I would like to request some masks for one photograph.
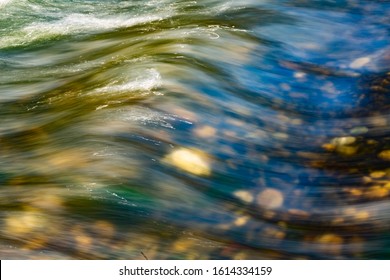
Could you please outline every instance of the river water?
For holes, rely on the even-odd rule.
[[[0,259],[375,259],[390,259],[390,35],[390,1],[372,1],[240,0],[236,1],[202,0],[101,1],[1,0],[0,8]]]

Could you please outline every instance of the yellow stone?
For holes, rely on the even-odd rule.
[[[47,226],[45,217],[41,217],[42,213],[33,211],[27,211],[29,212],[17,213],[10,215],[5,219],[6,231],[12,234],[22,235],[29,234],[38,230],[43,229],[44,226]]]
[[[39,197],[38,197],[29,203],[34,207],[40,208],[42,209],[54,211],[63,210],[64,204],[63,206],[64,202],[63,200],[60,196],[52,194],[46,193],[38,193]]]
[[[177,240],[173,245],[173,247],[174,251],[183,252],[188,250],[194,246],[194,241],[190,239],[186,238],[184,238]]]
[[[369,176],[364,176],[363,178],[363,182],[367,184],[372,182],[373,181],[372,178],[368,177]]]
[[[384,150],[380,152],[378,156],[380,156],[378,157],[384,160],[390,160],[390,150]]]
[[[356,213],[355,218],[358,220],[367,220],[370,216],[369,212],[365,211],[360,211]]]
[[[249,217],[247,216],[240,216],[242,217],[238,217],[234,222],[234,225],[238,227],[245,225],[249,219]]]
[[[115,229],[114,225],[107,221],[101,220],[98,221],[94,223],[94,228],[99,234],[100,235],[107,238],[111,238],[115,233]]]
[[[279,190],[272,188],[268,188],[264,190],[257,196],[257,202],[259,206],[268,209],[274,209],[279,207],[283,205],[284,199],[283,195]]]
[[[336,147],[334,144],[328,143],[326,143],[322,145],[322,148],[326,150],[327,151],[333,151],[337,148]]]
[[[93,240],[86,232],[82,226],[76,225],[71,230],[71,232],[78,248],[81,249],[86,250],[84,249],[89,249],[93,242]]]
[[[240,252],[238,253],[235,255],[234,255],[233,259],[236,260],[244,260],[248,258],[247,254],[244,252]]]
[[[238,198],[243,202],[248,203],[248,204],[253,202],[254,198],[252,194],[248,191],[236,191],[235,193],[234,191],[234,196]]]
[[[386,172],[382,171],[375,171],[370,173],[370,177],[375,178],[381,178],[385,176],[386,174]]]
[[[349,192],[351,195],[356,196],[361,196],[363,194],[362,190],[354,188],[352,189],[350,189]]]
[[[92,243],[92,238],[86,235],[79,235],[74,237],[75,241],[76,239],[77,245],[78,247],[82,249],[86,249],[90,247]]]
[[[319,243],[330,244],[341,244],[343,242],[343,238],[337,235],[329,233],[322,235],[317,238],[317,240]]]
[[[332,143],[333,144],[337,146],[342,146],[349,145],[353,144],[356,140],[356,138],[351,136],[347,136],[345,137],[339,137],[335,138],[331,141]]]
[[[202,176],[209,176],[211,173],[211,167],[209,157],[207,154],[201,151],[194,149],[180,148],[175,150],[164,158],[164,161],[185,171],[192,174]]]
[[[366,194],[368,197],[373,198],[382,198],[388,195],[389,194],[389,190],[387,188],[379,186],[373,186],[371,187],[370,187]]]
[[[48,151],[45,156],[42,156],[42,162],[37,162],[35,169],[50,172],[54,172],[57,170],[69,170],[81,168],[85,168],[90,161],[88,154],[88,150],[87,152],[85,149],[73,148],[72,149],[57,151],[50,152]]]
[[[337,152],[341,154],[348,155],[352,155],[356,153],[357,149],[356,147],[346,146],[341,146],[337,148]]]
[[[316,241],[322,245],[319,249],[325,252],[333,254],[339,254],[341,250],[343,242],[343,238],[337,235],[331,233],[327,233],[320,236],[316,238]]]
[[[204,125],[206,126],[202,126],[195,129],[194,132],[195,135],[201,138],[211,138],[215,136],[216,134],[216,129],[210,126]]]
[[[337,137],[332,139],[330,143],[323,144],[322,147],[323,148],[328,151],[332,151],[336,150],[338,153],[346,155],[352,155],[356,153],[357,149],[356,147],[352,146],[350,146],[356,142],[356,138],[351,136],[346,136],[344,137]]]
[[[274,237],[278,239],[284,239],[286,235],[286,233],[282,231],[277,231],[279,232],[275,233]]]

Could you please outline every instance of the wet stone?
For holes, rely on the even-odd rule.
[[[157,258],[224,258],[228,259],[337,257],[340,253],[359,258],[382,258],[388,254],[388,228],[386,214],[390,185],[390,173],[384,161],[390,161],[387,96],[383,97],[390,80],[382,77],[389,69],[382,40],[362,40],[361,31],[369,37],[382,36],[388,25],[385,1],[341,1],[283,1],[270,5],[263,1],[245,1],[247,6],[219,0],[200,5],[193,1],[177,1],[167,8],[167,18],[158,0],[137,11],[138,1],[125,1],[125,6],[107,10],[104,4],[88,3],[78,8],[91,11],[85,18],[86,29],[73,17],[77,5],[45,6],[47,1],[35,1],[42,13],[63,9],[65,20],[45,20],[44,16],[30,17],[27,7],[30,1],[13,1],[3,16],[11,19],[20,13],[24,24],[12,24],[9,34],[5,23],[3,46],[7,51],[0,64],[6,68],[0,80],[11,102],[1,102],[0,150],[1,154],[2,211],[0,245],[7,245],[8,239],[21,243],[21,249],[42,251],[42,257],[49,256],[48,248],[77,256],[131,259]],[[348,242],[367,246],[363,255],[352,255]],[[116,9],[125,18],[146,20],[134,25],[118,20]],[[49,38],[36,36],[36,27],[50,28]],[[338,34],[333,20],[339,13],[347,16],[337,18],[345,30]],[[37,40],[18,36],[18,29],[24,34],[26,25]],[[65,191],[44,190],[48,183],[59,185]],[[364,106],[371,101],[382,106],[377,112]],[[148,9],[162,13],[154,15],[163,20],[149,20]],[[294,18],[312,19],[319,12],[323,18],[319,23]],[[58,23],[65,26],[67,36],[57,35]],[[47,182],[38,185],[34,177],[46,177]],[[25,89],[32,97],[18,98]],[[354,237],[369,231],[367,238]],[[99,29],[104,25],[109,27],[109,33]],[[357,10],[360,15],[350,20]]]
[[[327,233],[329,234],[325,234],[318,237],[316,239],[317,242],[327,244],[341,244],[343,241],[342,237],[339,236],[331,233]]]
[[[370,173],[370,177],[375,178],[381,178],[385,176],[386,174],[386,172],[384,171],[375,171]]]
[[[378,157],[384,160],[390,160],[390,150],[385,150],[381,151],[378,155]]]
[[[274,209],[278,208],[282,206],[284,201],[284,197],[281,191],[278,190],[273,188],[268,188],[259,193],[257,197],[257,202],[258,206],[267,209]]]
[[[184,148],[180,148],[175,150],[169,154],[164,158],[164,161],[174,166],[187,172],[195,175],[204,176],[209,176],[211,173],[211,166],[209,158],[206,153],[199,150],[193,149]]]
[[[248,191],[241,190],[233,193],[233,195],[239,199],[243,202],[248,204],[253,202],[254,198],[252,194]]]
[[[390,191],[386,188],[381,186],[373,186],[369,188],[365,194],[367,197],[372,198],[382,198],[388,196],[389,192]]]
[[[6,231],[14,235],[27,235],[35,232],[42,231],[47,225],[47,221],[43,214],[38,211],[27,211],[23,213],[15,213],[10,215],[6,218],[5,223]]]
[[[340,146],[350,145],[356,142],[356,138],[351,136],[348,136],[344,137],[339,137],[335,138],[331,141],[333,145]]]
[[[349,194],[351,194],[353,196],[360,196],[364,193],[363,192],[361,189],[353,188],[348,190]]]
[[[91,249],[92,243],[93,245],[93,240],[92,236],[90,236],[82,226],[76,225],[70,231],[75,242],[75,244],[79,250],[83,250],[83,251]]]
[[[180,239],[176,241],[173,245],[173,249],[176,251],[184,251],[188,249],[188,248],[192,246],[192,242],[191,242],[187,239]]]
[[[39,193],[35,194],[40,196],[38,197],[40,198],[32,200],[30,203],[31,206],[34,207],[40,208],[45,210],[56,211],[64,210],[64,202],[63,198],[58,195],[51,194],[46,192],[44,193]]]
[[[116,231],[114,225],[111,223],[107,221],[101,220],[94,222],[93,228],[97,234],[105,238],[112,238],[114,235]]]
[[[335,150],[336,149],[336,145],[329,143],[325,143],[327,144],[323,144],[322,147],[323,148],[327,151],[328,151],[330,152]]]
[[[238,227],[244,226],[248,221],[251,218],[248,216],[240,216],[242,217],[238,217],[234,222],[234,225]]]
[[[355,218],[360,221],[363,221],[368,220],[369,216],[370,218],[370,213],[367,211],[360,211],[355,214]]]
[[[198,137],[207,139],[208,138],[215,137],[216,133],[216,129],[213,127],[205,125],[206,126],[197,127],[199,128],[194,129],[194,134]]]
[[[348,156],[353,155],[357,152],[357,148],[356,147],[346,146],[341,146],[337,148],[337,152],[340,154],[346,155]]]
[[[344,241],[342,237],[332,233],[328,233],[317,237],[315,240],[320,246],[319,245],[319,250],[331,254],[340,254],[343,244]]]

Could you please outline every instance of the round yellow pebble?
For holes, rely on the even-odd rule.
[[[209,176],[211,173],[211,166],[209,157],[205,152],[194,149],[184,148],[180,148],[175,150],[164,158],[164,161],[170,164],[187,172],[195,175],[204,176]]]
[[[378,156],[380,158],[384,160],[390,160],[390,150],[384,150],[380,152]]]

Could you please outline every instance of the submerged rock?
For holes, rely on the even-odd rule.
[[[282,206],[284,199],[282,192],[278,190],[271,188],[267,188],[260,193],[257,198],[257,202],[260,207],[263,207],[267,209],[274,209],[279,207]]]
[[[195,149],[181,148],[175,150],[164,158],[164,162],[165,162],[185,171],[192,174],[202,176],[209,176],[211,173],[211,166],[209,158],[207,154],[202,151]]]

